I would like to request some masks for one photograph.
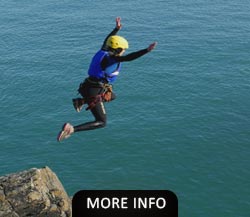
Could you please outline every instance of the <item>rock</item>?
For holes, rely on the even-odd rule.
[[[47,167],[39,169],[34,168],[19,173],[11,174],[6,176],[0,177],[0,217],[45,217],[71,217],[71,201],[64,189],[56,174],[52,172],[50,168]]]

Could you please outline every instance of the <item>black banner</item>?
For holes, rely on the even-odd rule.
[[[72,203],[72,217],[178,217],[178,201],[177,197],[173,192],[166,190],[81,190],[74,195]]]

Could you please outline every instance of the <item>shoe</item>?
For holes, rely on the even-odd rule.
[[[57,141],[59,142],[63,140],[68,138],[74,131],[74,127],[70,124],[69,123],[65,123],[62,128],[62,129],[59,133],[57,137]]]
[[[73,105],[76,111],[79,112],[80,112],[83,107],[84,103],[84,99],[80,98],[74,98],[76,99],[72,99]]]

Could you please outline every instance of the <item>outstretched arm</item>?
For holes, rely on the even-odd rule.
[[[112,30],[111,34],[110,32],[109,34],[105,39],[104,41],[101,49],[104,50],[108,49],[107,48],[106,45],[107,39],[111,36],[116,35],[117,33],[121,28],[122,27],[121,23],[121,19],[122,18],[118,17],[116,19],[116,27]]]
[[[117,60],[116,61],[120,62],[131,61],[136,59],[144,55],[149,52],[150,52],[156,47],[157,43],[158,42],[155,42],[151,44],[147,47],[149,48],[144,49],[134,52],[128,54],[123,56],[115,56],[113,57]]]
[[[152,51],[157,45],[157,42],[153,42],[155,43],[150,44],[148,48],[147,47],[148,52]]]

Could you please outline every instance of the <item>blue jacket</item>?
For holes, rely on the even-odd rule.
[[[89,65],[88,75],[97,79],[101,81],[108,81],[109,83],[113,83],[116,79],[120,71],[121,67],[121,63],[116,61],[112,56],[110,56],[108,51],[100,50],[94,55],[94,56],[92,59],[90,66]],[[107,60],[108,63],[105,69],[102,69],[101,64],[101,63],[104,58],[107,58],[108,62]]]

